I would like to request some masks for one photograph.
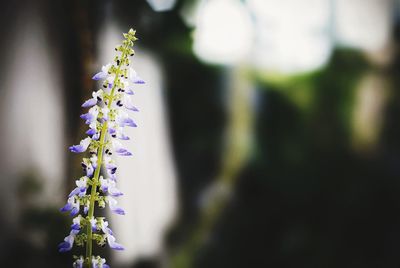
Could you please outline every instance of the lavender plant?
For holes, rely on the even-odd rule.
[[[137,40],[134,29],[130,29],[128,33],[123,33],[124,41],[114,49],[119,53],[114,59],[114,63],[110,63],[102,67],[101,71],[93,76],[93,80],[102,80],[102,88],[92,93],[92,98],[84,102],[82,107],[90,108],[88,112],[80,116],[90,128],[86,132],[87,136],[79,144],[69,147],[71,152],[78,153],[89,152],[90,156],[83,158],[82,163],[84,174],[80,179],[76,180],[76,187],[68,196],[68,200],[65,206],[59,210],[63,212],[69,212],[73,218],[70,233],[58,247],[60,252],[70,251],[74,245],[87,247],[85,256],[74,256],[75,260],[73,264],[75,268],[89,267],[94,268],[108,268],[105,258],[93,255],[93,242],[103,247],[107,242],[111,249],[124,250],[123,246],[118,243],[105,217],[95,217],[95,207],[105,208],[107,204],[112,212],[121,215],[125,214],[124,210],[118,206],[115,197],[121,196],[122,192],[116,188],[117,175],[116,177],[117,166],[111,155],[128,156],[132,155],[118,140],[130,140],[124,132],[124,127],[137,127],[135,123],[129,116],[128,111],[138,112],[137,108],[133,106],[131,98],[133,94],[133,84],[143,84],[144,82],[130,66],[130,56],[134,55],[133,44]]]

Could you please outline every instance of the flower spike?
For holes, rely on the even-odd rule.
[[[117,187],[117,166],[112,157],[119,156],[129,156],[133,154],[119,141],[130,140],[124,131],[124,127],[137,127],[130,113],[139,111],[134,104],[132,98],[134,85],[145,84],[143,80],[130,65],[130,56],[134,56],[133,44],[137,39],[135,35],[136,31],[132,29],[122,35],[126,38],[115,49],[118,53],[113,62],[105,65],[91,79],[101,82],[102,88],[92,93],[92,97],[83,103],[81,107],[90,109],[80,116],[88,126],[86,133],[89,136],[81,140],[79,144],[70,146],[69,151],[76,153],[90,152],[90,156],[83,158],[81,165],[83,169],[84,175],[76,181],[76,187],[69,193],[67,202],[59,211],[68,212],[73,217],[70,232],[58,246],[60,252],[70,251],[74,245],[85,246],[86,250],[85,256],[74,257],[73,268],[110,268],[103,257],[93,255],[93,241],[102,247],[107,243],[113,250],[124,250],[123,246],[116,242],[116,238],[109,227],[109,223],[102,217],[95,217],[95,207],[102,208],[108,206],[112,212],[121,215],[125,215],[125,211],[117,205],[116,197],[124,195]]]

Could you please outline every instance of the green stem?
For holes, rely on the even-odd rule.
[[[100,145],[98,149],[97,167],[96,168],[92,182],[92,186],[91,191],[89,208],[88,215],[88,219],[93,218],[94,214],[94,209],[95,201],[97,190],[99,183],[99,178],[100,174],[101,166],[103,162],[103,153],[106,142],[106,137],[108,126],[108,121],[105,121],[102,127],[100,137]],[[93,234],[91,224],[87,223],[87,230],[86,253],[86,258],[88,261],[88,268],[92,267],[91,266],[92,255],[93,243]],[[117,81],[119,77],[122,63],[126,56],[125,49],[121,56],[121,64],[119,64],[117,69],[115,73],[115,77],[112,89],[109,98],[109,102],[107,107],[110,109],[112,104]]]

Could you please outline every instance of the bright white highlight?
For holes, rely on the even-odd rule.
[[[327,62],[331,52],[331,41],[329,28],[330,18],[330,0],[308,0],[304,1],[292,0],[247,0],[248,5],[255,16],[256,22],[257,37],[252,56],[252,60],[257,67],[275,72],[290,73],[308,72],[321,67]]]
[[[217,64],[231,64],[242,61],[248,56],[252,46],[253,38],[253,28],[250,16],[245,7],[239,0],[209,0],[203,2],[199,8],[196,21],[196,29],[194,35],[194,51],[197,56],[205,62]]]
[[[335,23],[337,42],[342,45],[368,51],[376,51],[381,49],[388,45],[393,25],[392,26],[394,12],[393,9],[393,0],[336,0],[335,17]]]
[[[154,10],[158,12],[167,11],[172,9],[175,5],[176,0],[146,0],[153,9]]]

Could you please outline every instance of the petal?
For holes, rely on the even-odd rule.
[[[115,197],[117,197],[122,195],[124,194],[115,187],[110,187],[109,190],[109,194]]]
[[[111,210],[111,211],[119,215],[125,215],[125,212],[122,208],[116,207],[112,209]]]
[[[77,223],[71,225],[71,229],[76,230],[80,230],[80,225]]]
[[[71,216],[75,216],[76,215],[79,213],[79,207],[73,207],[73,208],[70,213]]]
[[[100,221],[100,227],[104,234],[109,234],[108,228],[109,229],[108,227],[107,229],[108,223],[108,222],[103,220],[102,218]]]
[[[117,181],[115,180],[117,179],[116,174],[109,174],[109,179],[113,181]]]
[[[141,78],[138,76],[136,76],[136,77],[132,79],[132,82],[136,84],[145,84],[145,81]]]
[[[89,124],[88,125],[94,122],[96,118],[93,114],[89,113],[84,113],[86,114],[83,114],[79,117],[85,120],[85,124]]]
[[[65,252],[71,250],[72,246],[73,246],[74,240],[76,234],[71,231],[71,234],[66,237],[65,238],[63,242],[58,245],[59,251],[60,252]]]
[[[112,65],[113,64],[109,63],[104,66],[102,66],[102,72],[107,73],[108,73],[109,70]]]
[[[102,175],[99,180],[100,182],[100,188],[102,192],[106,193],[108,190],[108,180],[103,179]]]
[[[87,187],[80,187],[80,191],[79,196],[81,197],[85,195],[87,190]]]
[[[92,260],[92,268],[98,268],[98,261],[93,255]]]
[[[73,264],[73,268],[83,268],[84,260],[82,256],[80,258],[76,260]]]
[[[94,140],[98,140],[100,137],[100,132],[98,132],[92,136],[93,141]]]
[[[97,220],[93,218],[90,220],[92,230],[93,232],[97,231]]]
[[[120,244],[115,242],[115,240],[116,240],[114,236],[110,234],[108,234],[107,237],[107,241],[110,247],[111,248],[115,250],[124,250],[124,247]]]
[[[108,115],[110,111],[107,107],[105,107],[101,109],[102,113],[103,113],[103,117],[102,117],[106,122],[108,119]]]
[[[62,212],[70,211],[72,208],[73,207],[71,203],[67,203],[67,204],[59,210]]]
[[[129,78],[131,81],[132,82],[136,84],[143,84],[145,83],[144,80],[139,77],[136,72],[133,68],[129,68]]]
[[[60,252],[66,252],[70,250],[71,250],[72,246],[69,242],[65,241],[63,242],[58,245],[59,251]]]
[[[91,178],[94,172],[94,169],[92,165],[89,165],[86,169],[86,176],[90,178]]]
[[[84,147],[80,145],[72,145],[74,146],[70,146],[69,149],[70,151],[76,153],[80,153],[85,151]]]
[[[129,136],[123,135],[125,134],[121,134],[117,137],[121,140],[130,140]]]
[[[99,72],[95,74],[92,78],[93,80],[97,80],[104,79],[107,77],[107,73],[102,71],[103,72]]]
[[[71,196],[77,195],[81,193],[81,188],[80,187],[76,187],[75,189],[71,191],[71,193],[67,196],[69,197],[73,197]]]
[[[109,163],[105,165],[107,166],[106,167],[109,171],[110,169],[111,174],[114,174],[116,172],[117,168],[117,166],[115,164]]]
[[[88,147],[91,142],[91,139],[88,137],[81,141],[79,145],[74,145],[70,147],[69,146],[70,151],[76,153],[80,153],[86,151]]]
[[[91,128],[90,129],[86,131],[86,134],[90,136],[94,135],[96,132],[96,130]]]
[[[114,249],[115,250],[124,250],[124,247],[122,245],[115,242],[116,243],[110,244],[110,248]]]
[[[120,156],[131,156],[134,155],[130,152],[126,150],[122,151],[122,150],[116,153]]]
[[[115,237],[111,235],[108,235],[107,238],[108,246],[109,244],[110,248],[117,250],[124,250],[125,248],[120,244],[116,242],[115,241]]]
[[[125,89],[125,93],[129,95],[134,95],[134,93],[132,89]]]
[[[134,111],[138,111],[138,109],[132,104],[132,100],[130,96],[126,95],[123,97],[123,101],[122,101],[124,106],[129,110]]]
[[[107,197],[108,201],[111,211],[117,214],[121,215],[125,215],[125,213],[123,209],[116,206],[117,205],[117,201],[113,198],[109,196]]]
[[[82,106],[83,107],[88,108],[86,107],[91,107],[97,104],[97,99],[93,98],[92,98],[88,100],[83,103]]]
[[[123,126],[137,127],[136,123],[130,118],[125,118],[123,121]],[[122,124],[121,125],[122,127]]]
[[[107,227],[105,228],[106,232],[104,233],[112,235],[113,237],[114,235],[112,231],[109,227]]]
[[[125,107],[129,110],[136,112],[140,111],[135,107],[131,105],[125,105]]]
[[[102,184],[101,189],[104,193],[108,192],[108,186],[104,185],[103,186]]]

